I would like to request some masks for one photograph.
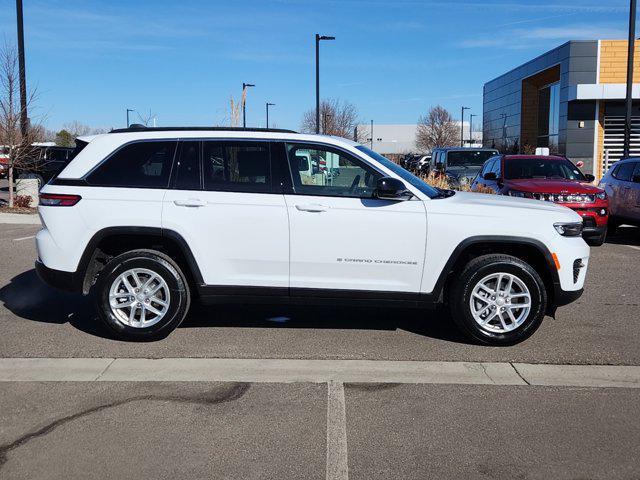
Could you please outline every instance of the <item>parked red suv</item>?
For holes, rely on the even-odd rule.
[[[487,160],[471,185],[473,189],[480,185],[491,188],[499,194],[550,201],[561,204],[574,210],[582,216],[584,224],[583,236],[590,245],[602,245],[606,237],[609,208],[607,195],[604,190],[591,184],[594,180],[594,175],[584,174],[574,164],[564,157],[524,155],[497,155]]]

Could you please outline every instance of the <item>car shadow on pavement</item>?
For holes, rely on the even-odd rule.
[[[459,343],[470,343],[456,329],[448,313],[444,310],[425,310],[398,308],[349,307],[281,305],[219,305],[205,306],[195,301],[180,328],[211,327],[341,329],[382,330],[386,331],[403,330],[427,337]],[[18,275],[0,289],[0,302],[17,317],[31,321],[62,325],[69,322],[74,328],[91,335],[114,340],[112,333],[97,317],[89,297],[56,290],[44,284],[33,269]]]
[[[196,302],[192,307],[190,313],[180,327],[187,328],[212,326],[219,327],[271,328],[316,329],[356,329],[389,331],[402,330],[428,337],[459,343],[470,343],[457,330],[447,311],[441,309],[433,310],[409,309],[405,308],[357,307],[273,304],[269,305],[202,305]]]
[[[615,234],[609,234],[607,235],[605,243],[610,244],[631,245],[634,246],[640,246],[640,228],[638,227],[624,225],[617,228]]]
[[[56,290],[43,283],[38,277],[35,270],[31,269],[18,275],[0,289],[0,301],[4,306],[18,317],[33,321],[54,324],[62,324],[69,323],[76,328],[89,334],[105,338],[113,338],[109,330],[98,319],[93,309],[90,298],[77,294],[68,293]]]

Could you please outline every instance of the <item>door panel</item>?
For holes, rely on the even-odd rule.
[[[294,194],[286,194],[285,199],[289,215],[290,233],[290,285],[292,289],[301,288],[406,292],[418,292],[421,284],[426,240],[426,213],[423,201],[392,201],[373,198],[376,182],[382,175],[369,164],[347,152],[329,146],[288,144],[287,153],[292,175]]]
[[[269,143],[203,141],[201,148],[203,182],[191,182],[189,173],[180,181],[179,169],[175,176],[180,188],[168,190],[163,202],[162,227],[180,233],[188,243],[199,266],[205,283],[209,285],[287,287],[289,283],[289,228],[285,200],[282,194],[268,192],[271,188],[269,157]],[[180,185],[204,185],[204,188],[184,189]],[[182,167],[193,171],[191,161],[187,158]]]
[[[286,195],[291,231],[291,250],[290,281],[291,288],[307,288],[418,292],[421,284],[426,242],[426,215],[423,201],[394,202],[385,200],[294,195]]]

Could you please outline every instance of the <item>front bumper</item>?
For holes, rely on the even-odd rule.
[[[571,291],[562,290],[561,286],[556,283],[554,291],[554,303],[553,301],[555,307],[562,306],[566,305],[575,301],[582,296],[584,289],[580,288],[579,290]]]

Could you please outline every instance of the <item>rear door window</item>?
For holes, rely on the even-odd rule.
[[[271,192],[271,177],[270,146],[268,142],[255,142],[203,141],[203,177],[205,190],[265,193]]]
[[[202,187],[200,159],[200,152],[201,142],[197,141],[181,141],[175,163],[173,183],[172,188],[180,190],[200,190]]]
[[[87,176],[87,182],[92,185],[101,186],[120,187],[157,188],[167,188],[177,141],[142,141],[125,145],[110,156],[91,173]]]

